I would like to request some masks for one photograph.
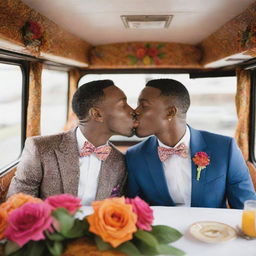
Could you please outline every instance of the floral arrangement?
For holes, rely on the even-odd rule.
[[[239,31],[239,36],[238,34],[240,44],[242,48],[247,47],[248,47],[250,43],[256,43],[256,25],[254,24],[249,24],[244,31]]]
[[[135,49],[135,53],[127,56],[130,58],[132,64],[142,64],[147,65],[154,64],[159,65],[160,63],[160,58],[161,60],[164,56],[164,52],[160,52],[160,49],[165,45],[163,44],[157,44],[155,47],[148,43],[143,46],[140,46]]]
[[[43,201],[42,200],[25,194],[20,193],[10,197],[7,201],[0,205],[0,239],[3,244],[4,241],[4,255],[17,256],[25,255],[28,256],[41,256],[50,255],[54,256],[65,255],[84,255],[88,250],[90,243],[94,243],[101,254],[92,254],[95,255],[106,255],[105,252],[110,251],[114,253],[109,255],[157,255],[161,254],[170,255],[184,255],[184,252],[168,244],[179,239],[182,235],[180,232],[170,227],[161,225],[152,226],[153,218],[153,213],[148,204],[138,197],[131,199],[122,197],[120,198],[114,197],[92,203],[93,213],[81,219],[75,217],[81,206],[80,199],[68,194],[64,194],[52,196]],[[83,246],[87,245],[86,250],[79,254],[77,249],[78,245]]]
[[[210,159],[207,153],[205,152],[197,152],[193,158],[194,159],[192,159],[195,164],[196,166],[197,164],[197,178],[196,178],[198,182],[200,179],[201,171],[206,168],[206,166],[210,164]]]
[[[42,44],[43,39],[43,35],[42,30],[39,24],[33,21],[27,21],[21,29],[22,36],[25,46],[40,47]]]

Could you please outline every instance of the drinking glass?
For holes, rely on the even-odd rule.
[[[245,234],[251,237],[256,237],[256,200],[246,200],[244,204],[244,208],[242,218],[242,229]]]

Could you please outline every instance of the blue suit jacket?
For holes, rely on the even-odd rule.
[[[192,177],[191,207],[202,207],[225,208],[227,198],[229,205],[233,208],[238,208],[242,209],[244,201],[248,199],[256,199],[256,195],[252,183],[248,170],[240,150],[235,142],[232,138],[203,131],[195,130],[190,127],[191,136],[190,141],[190,150],[192,159],[196,153],[202,151],[207,153],[210,158],[210,163],[206,168],[202,170],[200,180],[196,181],[197,167],[192,160],[191,161]],[[139,196],[151,205],[166,206],[173,206],[175,205],[169,193],[164,173],[162,164],[158,156],[157,148],[158,142],[156,137],[152,136],[146,140],[128,149],[126,157],[128,172],[128,177],[127,196],[132,197]]]

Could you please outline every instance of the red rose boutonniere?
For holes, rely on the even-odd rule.
[[[202,170],[206,168],[207,164],[208,166],[210,162],[210,159],[207,153],[205,152],[199,152],[197,153],[196,153],[192,160],[193,160],[193,161],[197,166],[197,181],[199,181],[201,173]]]

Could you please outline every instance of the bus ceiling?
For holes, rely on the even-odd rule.
[[[122,1],[116,0],[88,1],[58,0],[8,0],[0,2],[0,49],[8,52],[15,53],[52,64],[75,67],[85,70],[138,70],[142,69],[151,71],[155,69],[164,70],[186,70],[199,75],[210,75],[213,69],[226,75],[230,74],[240,65],[254,64],[254,58],[256,54],[256,0],[222,0],[208,1],[204,4],[199,0],[192,1],[188,0],[180,1],[170,0],[148,1],[126,0]]]

